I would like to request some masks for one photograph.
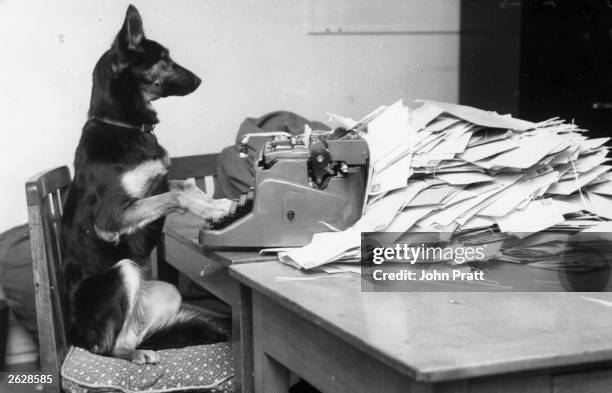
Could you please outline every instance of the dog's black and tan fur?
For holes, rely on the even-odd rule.
[[[201,82],[196,75],[172,61],[167,50],[156,42],[145,38],[141,18],[135,7],[129,6],[124,23],[111,48],[98,60],[93,73],[93,86],[88,120],[84,126],[74,162],[75,174],[64,208],[62,235],[65,282],[70,301],[70,336],[72,343],[96,353],[119,357],[138,362],[154,362],[158,359],[152,350],[221,341],[224,337],[210,329],[194,315],[180,309],[182,300],[175,287],[159,281],[144,281],[141,271],[159,239],[166,215],[174,211],[185,211],[204,218],[213,218],[226,214],[231,202],[227,200],[213,200],[190,182],[168,181],[166,174],[169,161],[167,153],[150,131],[159,120],[150,102],[160,97],[185,95],[194,91]]]

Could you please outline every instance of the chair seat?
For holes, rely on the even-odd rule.
[[[225,393],[233,392],[233,354],[231,344],[226,342],[207,345],[156,351],[161,360],[156,364],[139,365],[125,360],[97,355],[76,347],[71,348],[62,366],[61,372],[63,389],[71,393],[82,393],[101,390],[110,391],[114,390],[129,393],[147,392],[149,393],[198,390],[198,392]]]

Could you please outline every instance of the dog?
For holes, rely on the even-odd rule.
[[[68,299],[69,338],[71,343],[97,354],[117,357],[139,363],[155,363],[158,359],[155,350],[224,341],[226,337],[212,329],[194,313],[181,309],[181,296],[173,285],[158,281],[146,281],[143,274],[152,251],[159,241],[166,214],[177,211],[187,212],[206,219],[215,219],[227,214],[232,202],[226,199],[213,200],[192,182],[167,180],[169,157],[152,132],[159,120],[150,102],[163,97],[188,95],[202,83],[195,74],[173,61],[165,47],[145,37],[141,15],[132,4],[127,10],[124,22],[110,49],[101,56],[93,70],[93,84],[89,111],[75,155],[75,172],[64,206],[62,221],[63,280]]]

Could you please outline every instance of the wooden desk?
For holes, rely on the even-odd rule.
[[[255,384],[256,393],[280,393],[288,390],[288,369],[293,371],[323,392],[443,392],[447,393],[524,392],[612,392],[612,293],[505,293],[361,292],[360,277],[340,278],[323,274],[323,279],[290,281],[310,275],[276,262],[253,265],[232,265],[230,275],[252,290]]]
[[[277,257],[261,256],[254,252],[215,252],[204,249],[198,242],[198,231],[203,225],[203,221],[188,214],[172,214],[167,217],[164,232],[164,249],[162,253],[166,262],[189,278],[227,303],[232,307],[232,339],[234,347],[236,382],[237,391],[252,392],[252,351],[250,305],[250,292],[243,293],[239,284],[228,276],[228,267],[235,264],[243,264],[275,260]]]

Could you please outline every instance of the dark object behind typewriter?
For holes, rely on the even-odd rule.
[[[267,143],[255,165],[255,186],[247,193],[243,194],[232,209],[229,216],[212,223],[200,231],[200,243],[210,248],[239,248],[248,249],[258,248],[303,246],[310,242],[314,233],[329,231],[331,226],[340,230],[346,229],[361,217],[367,177],[368,161],[367,143],[353,132],[338,130],[331,134],[315,134],[306,142],[297,137],[285,138]]]

